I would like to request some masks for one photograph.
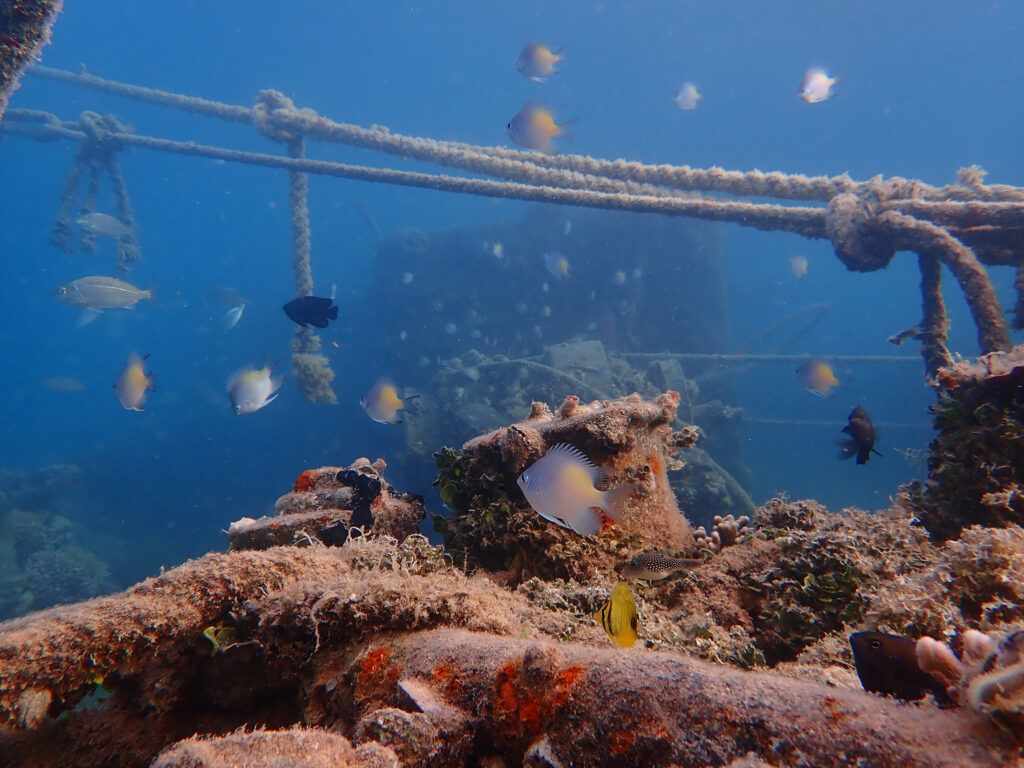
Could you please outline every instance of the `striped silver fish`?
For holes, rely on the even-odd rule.
[[[120,279],[104,276],[87,276],[60,286],[54,290],[54,297],[65,303],[95,311],[118,308],[131,309],[140,299],[153,299],[153,289],[143,290]]]

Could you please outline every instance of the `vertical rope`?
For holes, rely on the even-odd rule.
[[[939,368],[952,363],[952,358],[946,346],[948,336],[949,324],[941,288],[941,261],[933,256],[922,254],[917,257],[921,274],[922,318],[917,334],[921,344],[921,353],[924,359],[928,376],[934,376]]]
[[[119,274],[126,275],[132,264],[141,258],[141,252],[137,243],[136,228],[133,211],[127,189],[117,156],[113,151],[109,150],[103,154],[101,161],[111,181],[118,212],[118,217],[128,228],[128,234],[117,238],[118,264]]]
[[[85,195],[77,213],[81,216],[95,212],[101,185],[101,165],[94,153],[89,151],[87,162],[89,173],[88,182]],[[94,253],[97,249],[96,238],[94,233],[87,228],[79,227],[79,247],[83,252]]]
[[[79,147],[72,167],[60,191],[60,203],[57,215],[54,222],[50,238],[51,243],[65,252],[70,253],[74,251],[71,218],[74,213],[79,192],[80,180],[85,169],[84,154],[84,141]]]
[[[297,330],[292,343],[292,365],[297,384],[304,397],[313,402],[337,403],[337,398],[331,386],[334,376],[326,356],[317,354],[321,347],[321,339],[309,326],[302,326]],[[308,178],[306,173],[298,171],[289,171],[290,184],[289,189],[293,243],[293,269],[297,297],[313,295],[314,286],[311,265],[311,234],[308,207]],[[305,140],[301,135],[288,138],[287,147],[289,157],[298,159],[305,158]]]

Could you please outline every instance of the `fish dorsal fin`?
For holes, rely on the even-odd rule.
[[[586,471],[594,484],[608,479],[608,474],[606,470],[596,465],[592,460],[576,447],[565,443],[559,443],[554,445],[547,451],[546,456],[553,456],[561,460],[570,461],[578,465]]]
[[[225,385],[228,390],[233,389],[236,384],[242,379],[242,377],[254,370],[251,366],[245,366],[238,369],[231,374],[226,381]]]

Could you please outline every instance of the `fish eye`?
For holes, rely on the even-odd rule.
[[[870,647],[873,649],[881,649],[882,645],[881,641],[877,639],[870,640]]]
[[[512,125],[511,121],[506,125],[506,129],[509,130],[511,129]]]

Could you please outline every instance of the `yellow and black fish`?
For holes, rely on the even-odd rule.
[[[632,593],[628,585],[624,582],[619,582],[613,590],[607,603],[595,614],[595,618],[605,630],[608,635],[622,647],[632,647],[637,639],[638,614]]]

